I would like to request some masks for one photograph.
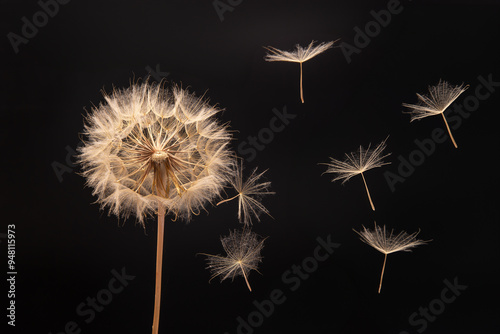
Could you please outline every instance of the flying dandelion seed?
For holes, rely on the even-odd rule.
[[[371,169],[383,166],[391,162],[384,162],[383,159],[392,153],[381,155],[386,147],[386,139],[379,144],[373,149],[371,149],[371,143],[366,150],[361,145],[357,151],[346,154],[346,158],[343,162],[330,157],[330,163],[321,163],[328,166],[326,173],[334,173],[338,175],[332,179],[332,181],[343,180],[342,185],[354,176],[361,174],[365,187],[372,210],[375,211],[375,207],[371,198],[369,190],[363,173]]]
[[[453,144],[456,149],[458,147],[452,134],[445,116],[444,111],[470,86],[468,85],[464,86],[464,84],[457,86],[451,86],[448,82],[440,80],[436,86],[428,86],[429,94],[425,95],[416,94],[419,100],[417,104],[409,104],[403,103],[403,106],[413,110],[407,113],[411,114],[411,121],[418,120],[430,116],[441,114]]]
[[[221,282],[228,278],[233,281],[236,276],[243,276],[249,290],[252,291],[248,278],[250,271],[254,270],[258,272],[258,264],[263,261],[260,253],[263,248],[265,239],[260,240],[257,234],[247,230],[239,231],[234,229],[228,236],[224,236],[220,239],[227,256],[215,255],[200,253],[201,254],[207,256],[207,269],[210,269],[212,274],[210,281],[216,277],[220,277]]]
[[[388,235],[385,225],[381,228],[375,224],[375,228],[373,231],[367,230],[363,225],[363,231],[357,232],[359,231],[354,230],[360,237],[362,241],[384,254],[384,260],[379,284],[378,293],[380,293],[387,259],[387,255],[395,252],[404,251],[408,252],[415,247],[426,243],[430,241],[425,241],[416,239],[419,232],[408,234],[407,232],[403,231],[396,235],[393,235],[393,229]]]
[[[144,225],[144,218],[157,213],[158,223],[155,301],[153,325],[153,334],[158,333],[160,304],[164,221],[166,213],[188,221],[203,209],[205,204],[219,197],[231,172],[232,154],[228,149],[230,135],[226,126],[219,124],[213,117],[219,110],[177,86],[167,91],[162,85],[145,82],[141,84],[132,84],[129,88],[115,91],[110,95],[105,95],[106,102],[92,109],[84,129],[85,140],[83,146],[79,148],[79,160],[88,186],[92,187],[101,208],[108,207],[110,213],[126,218],[134,214],[139,222]]]
[[[292,51],[285,51],[277,49],[271,46],[263,47],[271,53],[267,54],[264,59],[269,62],[275,61],[279,61],[296,62],[300,64],[300,97],[303,104],[304,102],[303,94],[302,75],[302,64],[308,60],[322,53],[328,49],[332,48],[333,44],[337,41],[323,42],[318,45],[313,47],[314,41],[313,41],[305,48],[297,44],[296,46],[296,50]]]
[[[260,221],[259,217],[262,212],[272,217],[265,206],[261,204],[260,200],[263,195],[267,195],[276,194],[267,190],[271,186],[271,182],[258,182],[267,170],[257,175],[257,168],[253,170],[251,174],[246,181],[243,181],[243,162],[234,164],[234,172],[230,174],[231,177],[229,181],[238,194],[236,196],[220,201],[217,205],[230,201],[238,197],[238,219],[240,223],[244,223],[247,226],[252,224],[252,216]]]

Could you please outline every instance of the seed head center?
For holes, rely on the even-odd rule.
[[[152,154],[151,158],[154,162],[159,163],[163,162],[168,156],[168,153],[162,150],[157,150]]]

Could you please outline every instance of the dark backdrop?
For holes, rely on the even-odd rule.
[[[499,333],[498,306],[499,215],[498,206],[499,85],[479,88],[483,101],[476,98],[481,80],[500,82],[498,39],[500,7],[497,1],[402,1],[386,27],[373,28],[371,40],[347,59],[344,47],[356,46],[355,36],[378,12],[387,8],[389,1],[237,1],[221,0],[230,8],[219,16],[212,1],[73,1],[50,8],[54,17],[37,14],[43,6],[35,1],[2,1],[2,132],[2,187],[4,211],[2,222],[2,272],[7,273],[6,225],[16,224],[16,327],[5,326],[14,333],[73,333],[149,333],[153,315],[156,235],[155,220],[148,221],[145,230],[132,219],[122,222],[100,210],[71,158],[80,141],[85,111],[102,101],[101,89],[108,92],[152,73],[152,80],[166,79],[168,84],[179,83],[226,110],[218,116],[235,130],[234,149],[269,125],[274,109],[296,115],[246,166],[269,171],[265,174],[277,195],[263,199],[274,218],[264,217],[252,229],[266,239],[260,271],[249,276],[254,291],[249,292],[243,279],[208,283],[210,275],[199,252],[222,253],[219,236],[239,227],[236,201],[211,209],[188,224],[170,221],[166,227],[160,333],[237,333],[242,318],[247,324],[238,333],[403,333]],[[430,140],[433,129],[445,127],[439,116],[412,123],[400,104],[416,102],[416,92],[423,93],[442,78],[453,84],[468,83],[470,87],[456,102],[472,110],[466,119],[454,112],[454,135],[459,147],[455,149],[448,138],[390,190],[386,172],[397,174],[402,160],[418,159],[416,140]],[[387,144],[392,164],[365,173],[377,210],[371,211],[359,176],[343,185],[322,174],[329,156],[340,158],[360,145],[379,142],[388,136]],[[376,293],[384,255],[360,241],[352,229],[371,227],[376,223],[407,232],[421,231],[419,237],[433,241],[408,253],[389,254],[381,295]],[[339,39],[337,46],[304,64],[304,104],[300,104],[298,87],[299,65],[291,63],[264,62],[265,45],[291,50],[295,44]],[[326,260],[316,265],[308,258],[309,277],[288,282],[282,275],[314,254],[318,237],[340,244]],[[133,276],[121,292],[109,295],[106,290],[115,270]],[[9,40],[9,32],[21,36],[26,20],[32,23],[35,15],[40,27],[15,48]],[[79,305],[96,296],[113,298],[92,318],[88,305],[78,311]],[[273,290],[282,290],[281,304],[270,307],[268,300]],[[2,291],[4,311],[7,306],[7,291]],[[446,290],[448,284],[460,285],[457,291]],[[2,326],[9,320],[2,314]]]

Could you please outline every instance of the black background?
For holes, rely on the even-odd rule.
[[[479,75],[499,81],[499,1],[402,1],[403,10],[348,64],[340,48],[331,49],[304,64],[304,104],[300,104],[298,86],[299,64],[264,61],[265,45],[291,50],[295,44],[339,39],[354,46],[354,28],[373,20],[370,11],[385,9],[388,1],[243,1],[220,20],[211,1],[72,1],[59,7],[59,12],[15,54],[6,36],[10,31],[20,35],[23,15],[31,19],[41,7],[34,1],[2,1],[2,133],[2,185],[4,213],[1,233],[6,233],[6,224],[16,224],[17,310],[15,333],[60,333],[68,321],[76,321],[82,333],[150,333],[153,314],[156,236],[155,220],[149,221],[145,230],[132,219],[124,222],[102,212],[66,154],[79,145],[85,111],[102,101],[101,89],[107,92],[148,75],[147,66],[168,72],[167,83],[179,83],[226,110],[218,116],[236,130],[234,148],[269,125],[273,107],[297,115],[246,167],[264,169],[276,195],[263,199],[275,219],[263,217],[253,231],[267,237],[260,272],[249,275],[253,290],[249,292],[243,279],[208,283],[210,275],[199,252],[222,253],[219,236],[239,227],[236,201],[211,209],[188,224],[170,221],[166,227],[160,333],[236,333],[238,315],[245,318],[256,309],[252,302],[266,300],[273,289],[282,289],[287,299],[253,332],[257,333],[385,333],[416,332],[407,318],[440,296],[446,279],[468,286],[465,291],[427,326],[426,333],[499,333],[498,281],[499,233],[498,159],[500,87],[453,132],[459,149],[446,140],[392,193],[383,175],[387,170],[397,174],[399,155],[407,158],[416,147],[414,140],[428,138],[435,127],[445,128],[440,117],[431,117],[411,124],[400,103],[416,103],[416,92],[423,93],[440,79],[472,85],[456,102],[474,94]],[[330,182],[330,175],[321,175],[330,156],[338,158],[362,145],[379,142],[389,135],[387,151],[392,164],[365,173],[377,210],[371,211],[360,177],[343,184]],[[433,241],[408,253],[389,254],[382,293],[376,294],[383,255],[360,241],[352,229],[372,227],[373,222],[410,233],[421,229],[420,238]],[[317,237],[328,238],[342,245],[294,292],[282,280],[283,273],[313,254]],[[107,287],[113,269],[122,270],[136,277],[89,323],[75,312],[78,305]],[[69,166],[60,183],[53,162]],[[2,239],[2,254],[6,254],[6,241]]]

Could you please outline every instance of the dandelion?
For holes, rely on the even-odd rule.
[[[412,234],[408,234],[407,232],[403,231],[396,235],[393,235],[393,230],[391,230],[390,234],[387,233],[385,225],[381,228],[375,224],[375,228],[373,231],[367,230],[363,225],[363,231],[357,232],[359,231],[354,230],[360,237],[362,241],[384,254],[384,260],[379,284],[378,293],[380,293],[381,289],[384,272],[386,264],[387,255],[395,252],[404,251],[408,252],[415,247],[430,242],[416,239],[419,232],[416,232]]]
[[[273,61],[277,61],[298,62],[300,66],[300,96],[302,103],[304,103],[302,83],[302,63],[322,53],[328,49],[332,48],[333,44],[338,40],[335,41],[323,42],[318,45],[313,47],[314,41],[313,41],[305,48],[297,44],[296,46],[296,50],[292,51],[285,51],[277,49],[271,46],[265,47],[270,53],[266,55],[264,59],[269,62]]]
[[[392,153],[382,155],[384,150],[386,147],[386,139],[379,144],[373,149],[371,149],[371,143],[366,150],[361,145],[357,151],[346,154],[346,159],[342,161],[331,158],[330,163],[322,163],[328,166],[326,173],[334,173],[338,175],[332,179],[332,181],[343,180],[342,185],[354,176],[361,174],[365,187],[372,210],[375,211],[375,207],[371,198],[369,190],[363,173],[371,169],[383,166],[391,162],[384,162],[383,159]]]
[[[92,109],[84,129],[85,140],[83,146],[79,148],[79,159],[87,185],[93,188],[93,192],[102,208],[109,207],[109,213],[126,218],[133,214],[144,226],[144,218],[157,213],[158,223],[155,301],[153,333],[158,333],[161,286],[164,222],[165,214],[188,221],[203,209],[205,204],[220,196],[230,170],[232,158],[228,146],[230,138],[227,127],[218,123],[213,117],[219,110],[184,90],[175,86],[169,90],[160,85],[146,82],[142,84],[132,84],[128,89],[116,90],[110,95],[105,95],[106,102]]]
[[[259,221],[261,212],[271,216],[269,212],[265,206],[261,204],[260,200],[263,195],[276,194],[267,190],[271,186],[271,182],[265,182],[259,183],[259,181],[263,175],[267,170],[257,175],[257,168],[254,169],[246,181],[243,181],[243,164],[242,163],[236,163],[234,167],[234,172],[230,174],[231,177],[229,181],[238,194],[233,197],[220,201],[217,205],[230,201],[238,197],[238,220],[247,226],[252,224],[252,216]]]
[[[264,244],[264,239],[260,240],[257,234],[247,230],[239,231],[234,229],[228,236],[224,236],[220,238],[223,248],[228,256],[215,255],[200,253],[207,256],[207,269],[210,269],[212,274],[210,281],[216,277],[220,277],[221,282],[230,277],[232,281],[238,276],[243,276],[249,290],[252,291],[248,278],[250,271],[254,270],[258,272],[258,265],[262,259],[260,254]]]
[[[465,90],[470,86],[462,84],[457,86],[450,85],[448,82],[440,80],[436,86],[428,86],[429,94],[425,95],[416,94],[419,100],[417,104],[409,104],[403,103],[403,106],[413,110],[407,113],[411,114],[411,121],[418,120],[430,116],[441,114],[453,144],[457,149],[457,145],[454,139],[445,116],[444,112]]]

